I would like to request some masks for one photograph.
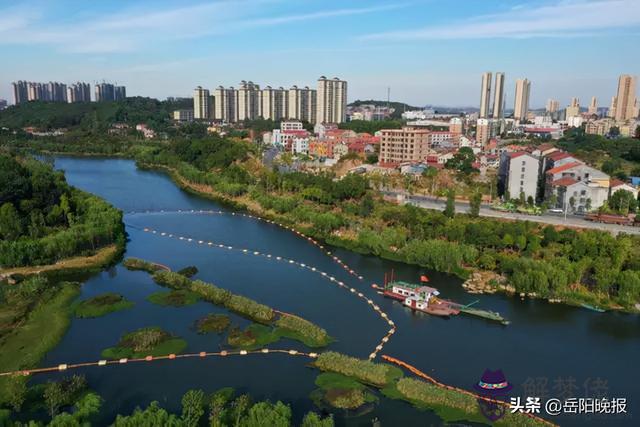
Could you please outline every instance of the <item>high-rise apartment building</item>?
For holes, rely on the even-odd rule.
[[[114,99],[115,101],[124,100],[126,97],[126,87],[124,86],[114,86]]]
[[[67,86],[67,102],[71,103],[80,102],[91,102],[91,87],[89,83],[78,82]]]
[[[619,78],[614,118],[617,121],[625,121],[634,118],[634,108],[636,100],[636,87],[637,79],[635,76],[627,75],[621,75]]]
[[[503,118],[504,112],[504,88],[505,74],[502,72],[498,72],[495,74],[494,99],[492,117],[495,119],[499,119]]]
[[[95,96],[94,98],[96,102],[106,102],[115,100],[114,85],[109,83],[103,83],[95,84]]]
[[[238,121],[237,106],[237,92],[233,87],[225,88],[222,86],[218,86],[214,91],[214,108],[213,117],[214,119],[230,123]]]
[[[546,108],[546,112],[549,113],[555,113],[559,111],[559,101],[554,99],[548,99],[547,101]]]
[[[95,102],[109,102],[123,100],[126,98],[126,90],[125,86],[117,86],[110,83],[103,82],[95,85]]]
[[[588,114],[593,115],[597,115],[598,113],[598,108],[597,99],[594,95],[591,99],[591,101],[588,108]]]
[[[14,100],[14,104],[18,104],[23,103],[28,101],[28,82],[20,80],[22,81],[14,82],[12,84]]]
[[[529,106],[530,90],[531,82],[527,79],[517,79],[516,82],[515,95],[514,114],[514,118],[521,121],[526,120]]]
[[[611,99],[611,103],[608,112],[608,117],[613,118],[614,118],[616,114],[616,110],[617,98],[618,97],[614,96]]]
[[[194,119],[203,120],[207,120],[211,118],[210,111],[211,106],[210,103],[210,97],[209,90],[205,89],[199,86],[194,89],[193,103],[194,107],[193,111]]]
[[[566,111],[565,118],[567,119],[580,116],[580,108],[579,99],[575,97],[573,97],[569,106],[567,106]]]
[[[317,96],[317,104],[316,123],[341,123],[346,121],[347,87],[347,82],[339,79],[336,77],[328,80],[325,76],[321,76],[318,81]]]
[[[288,98],[287,93],[282,87],[275,89],[270,86],[268,86],[261,90],[260,94],[261,114],[262,118],[276,121],[287,117],[288,109]]]
[[[237,91],[237,121],[250,120],[254,120],[261,116],[260,105],[261,107],[260,96],[260,90],[259,86],[250,81],[242,81]]]
[[[317,91],[309,88],[310,87],[299,88],[294,85],[287,92],[287,103],[288,105],[287,118],[294,119],[311,123],[316,123],[317,113]]]
[[[488,118],[489,116],[490,101],[491,95],[491,88],[492,72],[485,72],[482,76],[481,90],[480,105],[479,118]]]

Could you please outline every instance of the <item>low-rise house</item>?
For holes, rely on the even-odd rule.
[[[572,211],[583,211],[600,208],[608,198],[610,179],[608,175],[579,161],[574,161],[557,166],[545,172],[545,199],[550,200],[555,194],[557,202],[555,207]]]
[[[632,193],[637,200],[638,197],[638,192],[639,192],[638,188],[632,185],[617,179],[612,179],[610,182],[610,193],[609,197],[618,191],[627,191]]]
[[[341,142],[336,144],[333,148],[333,158],[335,159],[339,159],[347,154],[349,150],[347,144]]]
[[[136,126],[136,130],[142,133],[144,137],[144,138],[148,139],[155,138],[156,135],[154,130],[148,128],[146,124],[137,124]]]
[[[338,128],[337,124],[331,123],[319,123],[314,126],[314,133],[320,138],[324,138],[327,131],[338,129]]]

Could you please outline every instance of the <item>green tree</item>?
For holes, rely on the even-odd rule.
[[[445,166],[448,169],[453,169],[458,171],[464,174],[469,174],[478,170],[472,166],[476,159],[473,150],[469,147],[461,147],[458,151],[450,160],[448,160]]]
[[[444,215],[452,219],[455,215],[455,190],[453,189],[449,189],[447,193],[447,197],[444,211]]]
[[[12,157],[0,154],[0,205],[7,203],[16,203],[23,199],[29,198],[31,194],[31,187],[28,170]]]
[[[8,240],[16,240],[22,233],[22,223],[19,214],[12,203],[6,202],[0,208],[0,238]]]
[[[482,197],[482,196],[481,192],[477,191],[475,192],[474,192],[470,199],[469,215],[473,217],[478,217],[479,215]]]
[[[275,404],[271,404],[270,402],[259,402],[252,406],[248,411],[247,415],[242,418],[239,425],[242,427],[261,427],[265,426],[276,427],[289,427],[291,424],[291,408],[279,401]]]
[[[9,403],[12,408],[14,412],[20,412],[22,406],[26,399],[28,389],[27,386],[27,377],[22,375],[11,375],[8,380],[5,384],[6,390],[6,394],[9,399]]]
[[[333,427],[334,423],[332,415],[330,415],[326,418],[322,418],[321,416],[314,412],[310,412],[305,415],[302,422],[301,427]]]
[[[204,399],[205,393],[201,390],[189,390],[182,396],[182,420],[186,427],[197,427],[205,411],[204,408]]]
[[[591,198],[587,198],[585,204],[585,209],[587,212],[591,210],[592,206],[592,200]]]
[[[251,404],[251,399],[248,394],[244,394],[239,396],[232,402],[231,407],[231,413],[233,421],[233,425],[236,427],[240,427],[240,421]]]
[[[222,427],[224,424],[224,418],[226,411],[226,406],[233,394],[233,389],[227,388],[218,391],[212,394],[209,401],[209,423],[211,427]]]
[[[66,399],[66,393],[61,383],[52,381],[49,381],[45,386],[43,395],[48,412],[51,417],[55,416],[58,412],[61,406],[65,403]]]
[[[625,215],[629,213],[629,212],[634,213],[636,212],[638,205],[638,201],[630,191],[624,190],[618,190],[609,198],[608,203],[609,207],[619,213]]]
[[[374,201],[372,195],[368,192],[362,199],[360,203],[359,210],[359,212],[360,216],[364,217],[368,217],[370,216],[374,209]]]
[[[571,196],[569,199],[569,204],[572,212],[575,211],[575,207],[576,201],[575,197]]]

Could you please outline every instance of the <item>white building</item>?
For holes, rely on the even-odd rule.
[[[302,122],[298,121],[282,121],[280,124],[280,130],[283,131],[300,130],[304,130],[304,128]]]
[[[211,118],[210,111],[210,97],[209,90],[204,89],[199,85],[194,91],[193,101],[194,103],[194,118],[200,120],[207,120]]]
[[[346,121],[347,87],[347,82],[339,79],[336,77],[328,80],[325,76],[321,76],[318,81],[317,96],[317,108],[316,123],[341,123]]]
[[[504,190],[508,192],[510,198],[515,199],[519,198],[521,193],[524,193],[525,199],[531,197],[535,200],[537,195],[537,191],[540,163],[539,158],[528,153],[524,152],[506,152],[502,154],[501,165],[501,171]]]

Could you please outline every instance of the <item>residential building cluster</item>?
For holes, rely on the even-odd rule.
[[[50,82],[46,83],[22,81],[12,82],[14,101],[15,105],[31,101],[62,102],[74,103],[77,102],[91,102],[91,86],[89,83],[79,82],[68,85],[64,83],[56,82]],[[96,102],[107,101],[116,101],[126,98],[126,87],[103,82],[95,85],[95,95],[94,99]]]
[[[513,114],[509,117],[505,117],[504,73],[496,73],[493,81],[491,71],[482,74],[479,112],[475,121],[476,129],[475,138],[481,144],[485,144],[490,140],[500,135],[529,135],[559,139],[567,128],[584,128],[587,133],[607,136],[615,127],[621,136],[633,136],[639,123],[640,108],[636,94],[637,77],[629,75],[620,75],[617,92],[612,98],[610,108],[599,108],[597,97],[592,97],[586,107],[581,106],[579,98],[574,97],[565,108],[561,108],[558,99],[548,99],[543,113],[530,110],[531,82],[525,78],[516,80],[515,85]],[[469,121],[474,118],[468,116]]]
[[[600,208],[615,191],[628,190],[637,197],[638,189],[617,179],[613,179],[605,173],[586,164],[572,155],[556,148],[549,144],[542,144],[536,147],[511,147],[501,153],[498,180],[499,193],[506,199],[519,199],[532,200],[539,203],[546,202],[549,207],[569,212],[584,212]]]
[[[297,120],[310,123],[341,123],[346,121],[347,105],[347,82],[337,78],[329,79],[323,76],[318,79],[317,89],[294,86],[288,89],[267,86],[263,88],[251,81],[242,81],[238,88],[226,88],[219,86],[213,92],[200,86],[194,90],[193,101],[193,119],[205,121],[231,123],[262,118],[276,121],[285,120]]]
[[[301,121],[281,121],[280,128],[263,134],[263,142],[277,147],[286,152],[305,155],[324,160],[328,166],[349,153],[355,153],[363,155],[374,154],[380,141],[380,137],[366,133],[357,133],[351,130],[339,129],[336,124],[321,123],[314,126],[313,132],[306,130]]]

